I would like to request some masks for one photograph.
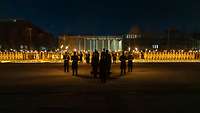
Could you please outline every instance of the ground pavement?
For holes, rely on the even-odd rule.
[[[138,63],[134,64],[134,68],[132,73],[129,73],[125,76],[120,76],[119,64],[113,65],[111,78],[105,84],[101,83],[99,79],[94,79],[90,74],[91,69],[90,65],[82,64],[79,68],[79,77],[71,76],[71,72],[64,74],[62,64],[47,64],[0,64],[0,113],[56,113],[54,112],[63,113],[118,113],[181,113],[199,113],[200,111],[199,105],[200,97],[200,63],[166,63],[162,64],[156,63]]]

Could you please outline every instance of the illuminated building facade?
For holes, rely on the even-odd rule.
[[[122,37],[120,36],[113,36],[107,35],[103,36],[87,35],[63,35],[59,37],[59,42],[58,46],[61,47],[63,44],[63,47],[66,47],[72,50],[72,49],[76,49],[80,51],[81,50],[94,51],[95,49],[99,51],[100,51],[105,48],[106,49],[112,51],[122,51]]]
[[[182,49],[187,50],[189,50],[200,49],[200,39],[198,39],[199,35],[195,36],[198,38],[193,38],[193,35],[188,33],[176,33],[176,35],[172,35],[172,32],[169,36],[167,33],[161,32],[143,32],[141,33],[129,33],[121,35],[102,35],[98,36],[94,35],[63,35],[59,37],[58,46],[58,47],[62,47],[61,46],[70,48],[71,50],[76,48],[78,50],[87,50],[94,51],[95,49],[100,50],[104,49],[103,48],[107,49],[111,51],[119,51],[132,49],[131,50],[138,48],[140,50],[152,49],[163,50],[173,49],[178,50]]]

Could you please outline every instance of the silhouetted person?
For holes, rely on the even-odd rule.
[[[128,56],[128,72],[132,72],[133,66],[133,56],[130,52]]]
[[[80,62],[82,62],[83,55],[81,51],[80,52]]]
[[[77,74],[75,74],[77,77],[78,69],[78,59],[79,61],[77,54],[76,56],[76,52],[73,53],[75,54],[71,57],[72,61],[72,65],[73,77],[75,72]]]
[[[99,55],[98,51],[95,50],[95,51],[92,56],[92,61],[91,62],[92,68],[92,72],[94,76],[94,78],[97,78],[98,69],[99,63]]]
[[[64,56],[63,54],[64,64],[64,72],[67,72],[65,71],[69,72],[69,63],[70,57],[68,53],[66,52]]]
[[[103,83],[107,82],[106,81],[107,75],[107,68],[106,70],[107,67],[106,54],[104,50],[101,54],[101,58],[99,64],[100,74],[100,78]]]
[[[89,64],[90,62],[90,53],[87,53],[86,56],[86,63]]]
[[[117,64],[116,63],[117,56],[116,53],[113,53],[112,56],[113,60],[113,64]]]
[[[121,55],[119,60],[121,61],[120,70],[121,68],[121,75],[125,74],[124,75],[127,73],[126,72],[126,59],[127,59],[125,55],[124,56],[124,52],[123,51],[122,55]]]
[[[141,52],[141,59],[144,59],[144,52]]]
[[[106,62],[107,66],[106,64],[107,69],[106,67],[107,75],[109,76],[111,72],[110,73],[112,60],[111,57],[111,55],[110,55],[108,50],[106,50]]]
[[[101,53],[101,56],[105,56],[106,54],[106,52],[105,47]]]

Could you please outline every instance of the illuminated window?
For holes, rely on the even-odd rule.
[[[157,49],[158,49],[159,46],[157,45],[152,45],[152,48]]]
[[[136,33],[134,38],[137,38],[137,34]]]

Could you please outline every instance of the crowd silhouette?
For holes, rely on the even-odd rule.
[[[92,69],[91,73],[93,76],[93,78],[99,78],[103,84],[104,83],[105,83],[108,78],[110,78],[111,73],[111,69],[112,63],[115,64],[116,64],[117,55],[114,53],[110,54],[108,50],[103,49],[103,50],[100,55],[99,53],[96,49],[92,54],[91,60],[90,57],[90,53],[86,53],[86,55],[85,59],[87,64],[90,64],[91,62],[91,69]],[[78,76],[78,62],[82,63],[83,61],[83,55],[81,51],[79,55],[78,56],[77,52],[73,52],[75,53],[71,56],[71,59],[69,53],[66,52],[63,56],[64,64],[64,72],[69,72],[69,66],[70,60],[72,61],[72,65],[71,63],[72,69],[72,76]],[[127,56],[126,54],[125,56],[125,52],[122,52],[122,54],[119,59],[121,62],[120,66],[121,72],[120,74],[121,76],[126,75],[126,71],[127,63],[126,63],[128,60],[128,72],[132,72],[133,64],[134,57],[133,56],[130,51]]]

